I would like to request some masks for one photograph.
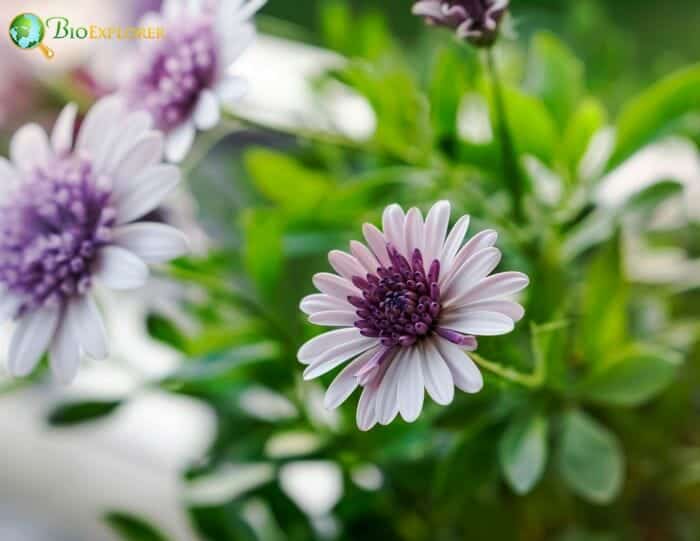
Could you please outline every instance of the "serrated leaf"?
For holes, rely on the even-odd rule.
[[[548,423],[547,418],[542,415],[529,415],[514,419],[501,438],[499,446],[499,456],[502,470],[506,479],[515,492],[519,494],[526,494],[534,487],[541,477],[544,471],[547,459],[547,443]]]
[[[582,395],[590,400],[607,404],[623,406],[636,406],[652,398],[666,388],[674,379],[678,368],[682,362],[682,358],[677,352],[647,345],[638,344],[630,347],[601,366],[586,379],[581,386]]]
[[[570,488],[581,497],[593,503],[602,504],[610,503],[619,493],[622,487],[624,472],[624,459],[617,439],[609,430],[581,411],[572,411],[563,417],[558,465],[561,475]]]

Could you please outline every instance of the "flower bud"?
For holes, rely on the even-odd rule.
[[[455,30],[458,37],[480,47],[487,47],[493,44],[498,35],[500,23],[508,7],[509,0],[419,0],[414,3],[412,10],[413,14],[424,17],[428,24],[447,27]]]

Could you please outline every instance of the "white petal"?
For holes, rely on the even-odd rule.
[[[123,123],[113,130],[114,133],[110,144],[102,148],[96,163],[96,167],[100,170],[113,177],[115,174],[119,165],[124,159],[143,139],[148,133],[151,128],[152,122],[151,115],[143,111],[140,111],[129,114],[126,118]],[[128,179],[122,178],[112,184],[128,184]]]
[[[476,302],[471,303],[467,305],[458,305],[453,309],[446,309],[443,313],[444,316],[455,314],[463,315],[470,311],[484,311],[501,313],[513,320],[515,322],[520,321],[524,315],[524,308],[519,304],[515,302],[507,300],[496,299]]]
[[[220,106],[216,95],[210,90],[205,89],[201,92],[193,113],[193,120],[196,127],[200,130],[208,130],[217,125],[220,119]]]
[[[10,142],[10,157],[15,167],[19,170],[25,173],[30,172],[36,168],[46,166],[52,153],[49,145],[49,141],[45,131],[37,124],[32,123],[23,126],[15,133]]]
[[[125,154],[114,170],[114,188],[117,193],[122,193],[125,186],[131,185],[132,179],[140,174],[149,167],[158,163],[162,160],[163,150],[163,137],[160,132],[150,131],[141,136]]]
[[[449,272],[441,273],[440,286],[450,280],[456,270],[460,268],[462,264],[474,254],[479,251],[492,246],[496,243],[498,236],[497,232],[493,230],[484,230],[475,235],[457,252]]]
[[[315,313],[309,317],[309,322],[316,325],[329,326],[337,326],[348,327],[353,325],[358,318],[355,312],[347,310],[333,310],[331,311],[324,311]]]
[[[436,403],[442,405],[446,405],[452,402],[454,395],[454,383],[452,375],[448,367],[441,354],[431,339],[424,342],[424,353],[422,357],[422,367],[425,385],[427,392]]]
[[[250,18],[259,10],[266,4],[267,0],[248,0],[242,8],[238,12],[236,16],[237,20],[241,21],[246,20]]]
[[[529,285],[529,278],[523,273],[510,271],[492,275],[484,279],[465,296],[460,299],[460,303],[467,304],[473,302],[508,296],[517,293]]]
[[[355,309],[350,304],[343,300],[324,294],[314,294],[304,297],[300,304],[300,308],[305,314],[312,315],[319,312],[336,311],[347,311]]]
[[[459,303],[459,298],[467,293],[496,268],[501,259],[501,253],[496,247],[490,247],[479,251],[473,255],[461,265],[443,285],[443,304],[448,306],[454,303]]]
[[[20,176],[18,171],[14,167],[6,158],[0,156],[0,194],[7,188],[14,188],[19,182]]]
[[[109,131],[113,129],[114,125],[119,123],[123,117],[125,112],[125,105],[120,96],[112,95],[100,100],[91,107],[86,116],[80,128],[76,144],[76,148],[82,150],[87,150],[93,158],[97,156],[104,142],[105,136]]]
[[[392,244],[401,254],[406,254],[405,239],[405,234],[404,230],[405,226],[405,216],[401,207],[397,204],[392,204],[384,210],[382,221],[383,225],[383,231],[387,242]]]
[[[117,224],[125,224],[141,217],[157,207],[180,181],[180,170],[174,165],[156,165],[149,168],[134,178],[129,190],[118,196],[116,203],[117,217]]]
[[[362,265],[366,272],[375,274],[380,265],[376,258],[368,248],[362,243],[355,241],[351,241],[350,244],[351,252],[358,262]]]
[[[328,409],[334,409],[340,406],[352,393],[358,387],[358,378],[354,375],[364,364],[374,356],[377,348],[372,348],[358,357],[350,363],[341,371],[328,388],[324,398],[324,406]]]
[[[377,339],[361,336],[359,338],[337,345],[324,352],[313,361],[304,371],[303,376],[305,380],[313,379],[327,373],[348,360],[366,351],[377,344]]]
[[[346,279],[350,280],[355,276],[363,277],[368,273],[357,260],[352,256],[339,250],[334,250],[329,253],[328,259],[331,265],[338,274]]]
[[[462,244],[470,223],[470,217],[466,215],[459,219],[449,234],[444,244],[442,253],[440,257],[441,265],[441,274],[445,275],[450,271],[455,257]]]
[[[62,384],[68,384],[73,381],[78,371],[80,363],[80,346],[69,326],[64,319],[57,329],[50,346],[50,366],[55,379]]]
[[[406,216],[405,225],[405,237],[406,255],[409,260],[414,250],[417,249],[424,253],[424,228],[422,215],[418,209],[414,207],[409,210]]]
[[[495,336],[505,334],[511,332],[514,327],[514,323],[512,319],[501,313],[495,312],[475,311],[471,311],[464,314],[451,315],[441,318],[440,322],[441,326],[457,331],[461,333],[479,336]]]
[[[183,12],[185,8],[185,3],[181,0],[164,0],[161,8],[161,12],[166,19],[173,20],[179,17]]]
[[[302,345],[297,354],[298,360],[304,364],[309,364],[320,357],[325,351],[338,345],[362,337],[358,328],[352,328],[340,329],[327,332],[313,338]]]
[[[365,223],[363,226],[363,233],[371,250],[379,262],[383,265],[389,265],[389,259],[387,251],[387,242],[383,234],[373,224]]]
[[[63,108],[54,125],[51,135],[51,142],[55,155],[61,155],[68,152],[72,149],[76,117],[78,109],[76,103],[70,103]]]
[[[367,385],[364,388],[358,403],[356,418],[358,428],[363,431],[370,430],[377,422],[376,406],[378,390],[375,386]]]
[[[187,14],[191,16],[193,15],[197,15],[201,13],[203,9],[204,0],[187,0],[185,7]]]
[[[195,126],[193,122],[187,121],[168,133],[166,137],[165,148],[165,153],[167,160],[173,163],[178,163],[182,161],[189,151],[193,144],[196,132]]]
[[[361,292],[348,280],[339,276],[329,273],[318,273],[313,276],[313,283],[318,290],[324,293],[343,300],[350,296],[361,296]]]
[[[2,323],[8,319],[15,317],[22,302],[19,297],[3,290],[0,294],[0,323]]]
[[[376,410],[378,420],[380,424],[387,425],[395,418],[398,413],[399,408],[398,397],[398,388],[401,363],[406,361],[406,351],[402,350],[396,355],[387,369],[381,382],[378,391]]]
[[[483,378],[477,366],[465,352],[456,345],[442,338],[437,338],[436,344],[452,375],[456,387],[467,393],[475,393],[481,390],[483,386]]]
[[[149,273],[147,265],[139,258],[134,254],[123,248],[115,246],[108,246],[100,250],[97,262],[95,276],[111,289],[120,290],[136,289],[145,285]]]
[[[172,260],[185,254],[188,250],[187,240],[184,234],[178,230],[170,226],[158,223],[139,222],[133,224],[122,226],[115,229],[113,235],[113,242],[118,245],[132,252],[148,264],[160,263]]]
[[[450,203],[444,200],[436,203],[430,210],[426,218],[425,225],[425,249],[423,255],[427,270],[434,259],[439,258],[442,252],[446,234],[449,225],[450,211]]]
[[[408,422],[412,422],[416,420],[422,410],[424,398],[424,381],[422,367],[422,358],[420,349],[416,347],[408,348],[407,354],[402,361],[401,371],[399,378],[397,396],[399,406],[399,410],[404,420]]]
[[[247,81],[240,77],[227,77],[218,84],[215,90],[219,100],[225,107],[230,107],[236,104],[242,97],[246,95],[249,89],[249,85]]]
[[[102,318],[92,295],[88,294],[81,297],[74,299],[68,304],[65,315],[66,321],[74,336],[86,354],[96,360],[102,360],[108,357],[107,335]]]
[[[60,309],[53,307],[39,309],[21,318],[19,323],[13,334],[8,355],[8,367],[11,374],[18,377],[22,377],[31,373],[48,347],[58,324]]]

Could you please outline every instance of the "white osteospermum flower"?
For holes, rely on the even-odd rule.
[[[74,142],[76,107],[72,103],[63,109],[49,137],[39,125],[29,123],[17,131],[10,143],[10,161],[0,157],[0,186],[7,189],[0,193],[0,320],[13,318],[18,322],[9,349],[9,371],[16,376],[25,376],[33,370],[44,353],[48,350],[53,371],[58,380],[69,383],[77,373],[81,352],[94,359],[108,357],[107,339],[102,319],[92,294],[93,280],[118,291],[144,286],[149,274],[147,263],[159,263],[182,255],[186,250],[186,240],[178,230],[162,224],[136,221],[155,208],[180,180],[179,168],[162,163],[163,135],[150,129],[150,116],[144,112],[129,113],[123,100],[111,96],[96,103],[88,113]]]
[[[143,25],[164,27],[165,37],[159,40],[142,40],[143,50],[132,75],[119,91],[126,96],[132,109],[143,109],[152,114],[156,128],[166,133],[166,157],[173,162],[181,161],[192,146],[197,130],[208,130],[217,125],[220,119],[221,106],[236,101],[245,94],[247,87],[245,80],[227,73],[232,64],[252,42],[255,36],[255,29],[250,19],[265,4],[266,0],[220,0],[215,2],[200,0],[166,0],[160,13],[150,13],[144,16]]]
[[[501,252],[494,246],[498,234],[492,230],[481,231],[462,246],[469,222],[469,216],[462,216],[447,236],[451,207],[446,200],[434,205],[424,221],[419,209],[413,208],[406,213],[397,205],[390,205],[383,214],[383,232],[370,224],[364,224],[363,233],[369,246],[353,241],[350,246],[351,254],[332,250],[328,259],[338,274],[322,273],[314,275],[314,285],[322,292],[305,297],[300,305],[313,324],[343,328],[319,335],[302,346],[298,353],[299,360],[306,365],[305,380],[318,377],[351,360],[335,379],[326,393],[325,406],[333,409],[343,403],[359,385],[363,388],[357,411],[357,422],[360,429],[369,431],[376,423],[389,424],[399,412],[407,422],[415,421],[422,409],[425,389],[436,403],[446,405],[452,401],[455,387],[469,393],[477,393],[483,386],[481,372],[465,351],[474,351],[477,346],[475,335],[491,336],[509,333],[524,314],[522,306],[506,298],[525,288],[530,280],[520,272],[505,272],[489,276],[501,260]]]

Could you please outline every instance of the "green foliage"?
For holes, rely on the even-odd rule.
[[[125,541],[167,541],[167,538],[159,531],[142,519],[127,513],[119,512],[109,512],[104,517],[105,522]]]
[[[543,415],[530,414],[515,419],[510,424],[501,438],[499,448],[499,458],[506,479],[513,489],[519,494],[525,494],[533,488],[543,474],[547,459],[548,447],[547,437],[548,431],[548,421]]]
[[[608,167],[616,166],[636,150],[652,141],[653,139],[671,131],[675,123],[685,114],[700,111],[700,65],[695,65],[681,70],[666,77],[627,103],[621,112],[617,121],[617,143]]]
[[[580,411],[572,411],[563,416],[558,462],[558,466],[562,476],[572,490],[582,497],[594,503],[603,504],[611,502],[621,490],[624,476],[624,461],[618,441],[612,433],[588,415]]]
[[[79,424],[98,421],[111,414],[123,404],[121,400],[90,400],[84,401],[65,402],[54,407],[48,415],[47,420],[50,425],[57,427],[67,427]]]
[[[668,351],[641,344],[628,347],[624,350],[611,356],[608,361],[596,368],[581,384],[581,392],[587,399],[607,404],[625,406],[636,406],[649,400],[670,385],[675,377],[682,359],[676,352]]]

